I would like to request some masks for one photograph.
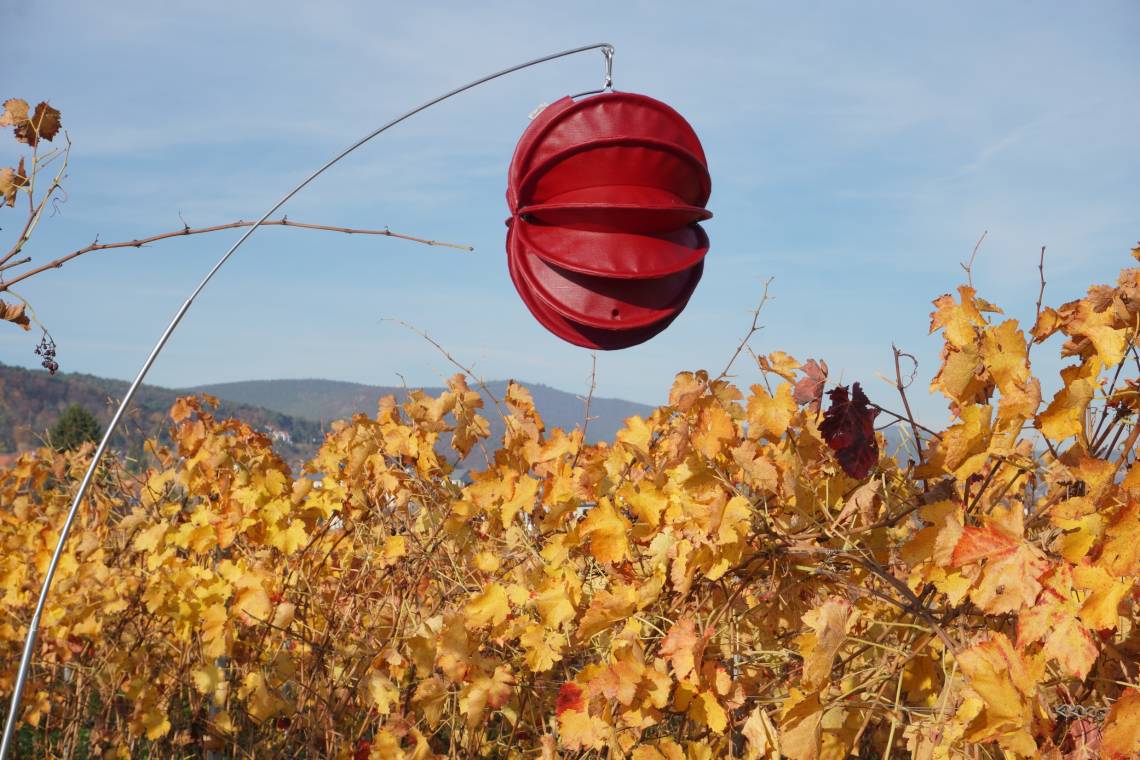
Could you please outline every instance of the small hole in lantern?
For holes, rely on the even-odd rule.
[[[616,309],[613,309],[611,313],[611,317],[616,319],[619,315],[619,310],[615,308]]]

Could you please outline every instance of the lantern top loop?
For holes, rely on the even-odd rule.
[[[587,96],[603,93],[609,91],[613,91],[613,61],[615,50],[613,46],[608,44],[602,44],[600,48],[604,58],[605,72],[603,86],[599,89],[586,91],[570,96],[572,99],[576,99]]]

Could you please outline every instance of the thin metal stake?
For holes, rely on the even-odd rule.
[[[113,416],[97,448],[72,503],[60,533],[57,545],[45,574],[40,594],[30,622],[12,695],[0,750],[0,760],[4,760],[13,744],[21,697],[25,687],[36,642],[39,624],[56,570],[70,529],[97,467],[127,407],[153,364],[195,299],[230,257],[267,219],[321,174],[360,147],[385,131],[416,114],[460,93],[500,77],[541,63],[587,51],[601,49],[606,60],[606,79],[602,89],[612,88],[611,70],[614,47],[608,43],[597,43],[552,54],[504,69],[473,81],[426,102],[390,121],[346,148],[311,174],[281,198],[238,239],[209,271],[178,310],[156,343],[130,386]]]

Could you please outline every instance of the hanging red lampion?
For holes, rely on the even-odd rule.
[[[621,92],[608,92],[576,101],[567,96],[545,108],[532,122],[518,143],[509,169],[507,197],[511,215],[507,240],[508,267],[513,282],[528,309],[544,327],[567,342],[593,349],[618,349],[640,344],[666,328],[684,308],[700,279],[709,241],[699,222],[713,216],[705,207],[712,189],[703,148],[691,127],[674,109],[647,96]]]

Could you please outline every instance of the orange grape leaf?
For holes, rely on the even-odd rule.
[[[1035,604],[1021,611],[1018,618],[1017,631],[1017,647],[1023,650],[1029,643],[1042,642],[1042,651],[1075,677],[1084,680],[1098,656],[1098,649],[1088,629],[1077,618],[1077,605],[1073,598],[1071,574],[1066,564],[1060,564],[1046,577],[1043,589]]]
[[[1022,545],[1022,539],[1007,532],[992,524],[985,524],[980,527],[964,527],[950,557],[951,566],[956,567],[985,560],[990,560],[1011,554]]]
[[[590,694],[594,696],[601,695],[611,704],[615,702],[627,707],[632,704],[640,682],[644,666],[637,662],[628,658],[618,659],[612,664],[601,670],[588,684]]]
[[[1123,691],[1112,706],[1104,724],[1102,738],[1101,757],[1107,760],[1127,760],[1140,756],[1140,691],[1134,688],[1129,688]]]
[[[629,557],[628,532],[632,526],[627,519],[615,510],[609,498],[601,498],[595,507],[590,509],[578,529],[580,538],[589,539],[591,553],[597,561],[604,563],[622,562]]]
[[[698,636],[694,619],[686,616],[673,624],[661,641],[659,653],[669,661],[673,669],[674,677],[680,682],[696,669],[703,655],[704,646],[711,634],[709,630],[703,638]]]

